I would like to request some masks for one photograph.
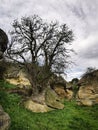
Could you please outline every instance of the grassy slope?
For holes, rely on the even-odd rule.
[[[3,107],[6,112],[9,113],[9,114],[11,118],[11,125],[10,130],[98,130],[98,105],[91,107],[85,107],[77,106],[75,102],[74,101],[68,102],[66,100],[65,104],[65,108],[62,110],[56,110],[51,112],[45,113],[33,113],[23,108],[23,106],[19,105],[21,101],[21,97],[17,96],[19,95],[7,94],[6,92],[0,91],[0,103]],[[2,86],[8,88],[14,86],[4,83],[5,82],[0,82],[0,87]]]

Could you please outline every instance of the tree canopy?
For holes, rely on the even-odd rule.
[[[73,40],[73,34],[72,30],[70,30],[66,24],[62,24],[61,26],[58,22],[52,22],[48,23],[44,22],[43,21],[39,16],[35,15],[34,15],[30,17],[22,17],[21,20],[14,20],[13,25],[13,29],[10,34],[11,34],[11,42],[8,47],[7,52],[7,57],[11,60],[25,66],[28,71],[29,75],[30,73],[31,80],[33,80],[32,86],[38,86],[36,85],[38,82],[38,77],[42,77],[41,80],[44,81],[49,78],[52,73],[56,73],[61,74],[65,73],[65,69],[67,68],[70,63],[71,62],[67,59],[70,57],[70,52],[74,50],[68,49],[68,47]],[[39,69],[38,70],[38,65],[41,68]],[[41,84],[41,81],[38,83]]]

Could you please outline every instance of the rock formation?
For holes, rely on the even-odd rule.
[[[47,88],[45,92],[35,97],[32,96],[32,98],[30,98],[23,102],[24,105],[26,109],[27,109],[33,112],[38,112],[36,113],[41,112],[46,112],[51,111],[57,109],[63,109],[64,107],[64,106],[61,102],[61,100],[55,92],[55,91],[50,88]]]
[[[25,87],[26,88],[30,87],[31,85],[27,77],[27,75],[25,71],[23,71],[25,70],[21,68],[17,65],[16,65],[9,63],[5,63],[7,64],[5,74],[4,72],[4,77],[6,81],[21,88]]]
[[[63,109],[64,107],[64,105],[60,102],[60,98],[59,97],[55,92],[56,91],[51,90],[53,89],[47,88],[45,95],[45,99],[46,105],[52,108],[57,109]]]
[[[53,110],[47,106],[48,105],[38,103],[33,101],[30,99],[24,102],[24,104],[25,108],[33,112],[39,113],[40,111],[41,113],[46,112]]]
[[[78,104],[88,105],[86,106],[91,106],[95,104],[98,104],[98,70],[96,70],[88,74],[81,78],[78,84],[79,84],[80,88],[78,92],[77,97],[78,99],[76,100],[80,103]]]

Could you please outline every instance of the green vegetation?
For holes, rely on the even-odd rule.
[[[6,81],[0,80],[0,89],[6,89],[15,88],[17,86],[7,83]]]
[[[75,101],[69,101],[71,102],[65,101],[65,108],[62,110],[57,110],[46,113],[34,113],[27,110],[21,105],[21,97],[15,94],[8,94],[6,91],[2,90],[0,92],[0,103],[3,107],[6,112],[10,115],[11,119],[11,125],[10,130],[98,130],[98,105],[97,105],[90,107],[77,106]],[[10,87],[10,85],[9,84],[2,81],[1,83],[0,81],[0,86],[3,86],[3,84],[6,88]],[[11,86],[12,87],[12,84]]]

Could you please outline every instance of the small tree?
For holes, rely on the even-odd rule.
[[[57,73],[61,74],[65,72],[65,70],[68,66],[70,62],[67,60],[70,55],[69,54],[70,50],[71,51],[73,50],[66,48],[68,47],[66,46],[71,44],[69,43],[73,41],[73,34],[71,30],[64,24],[60,26],[57,22],[51,22],[50,24],[46,23],[43,22],[41,18],[36,15],[35,15],[31,17],[22,17],[20,21],[16,20],[13,23],[13,29],[11,32],[11,42],[7,50],[7,58],[11,59],[12,61],[17,62],[25,67],[26,71],[27,71],[29,76],[28,77],[31,83],[33,91],[35,94],[38,93],[38,89],[46,87],[46,82],[47,84],[50,77],[53,73]]]

